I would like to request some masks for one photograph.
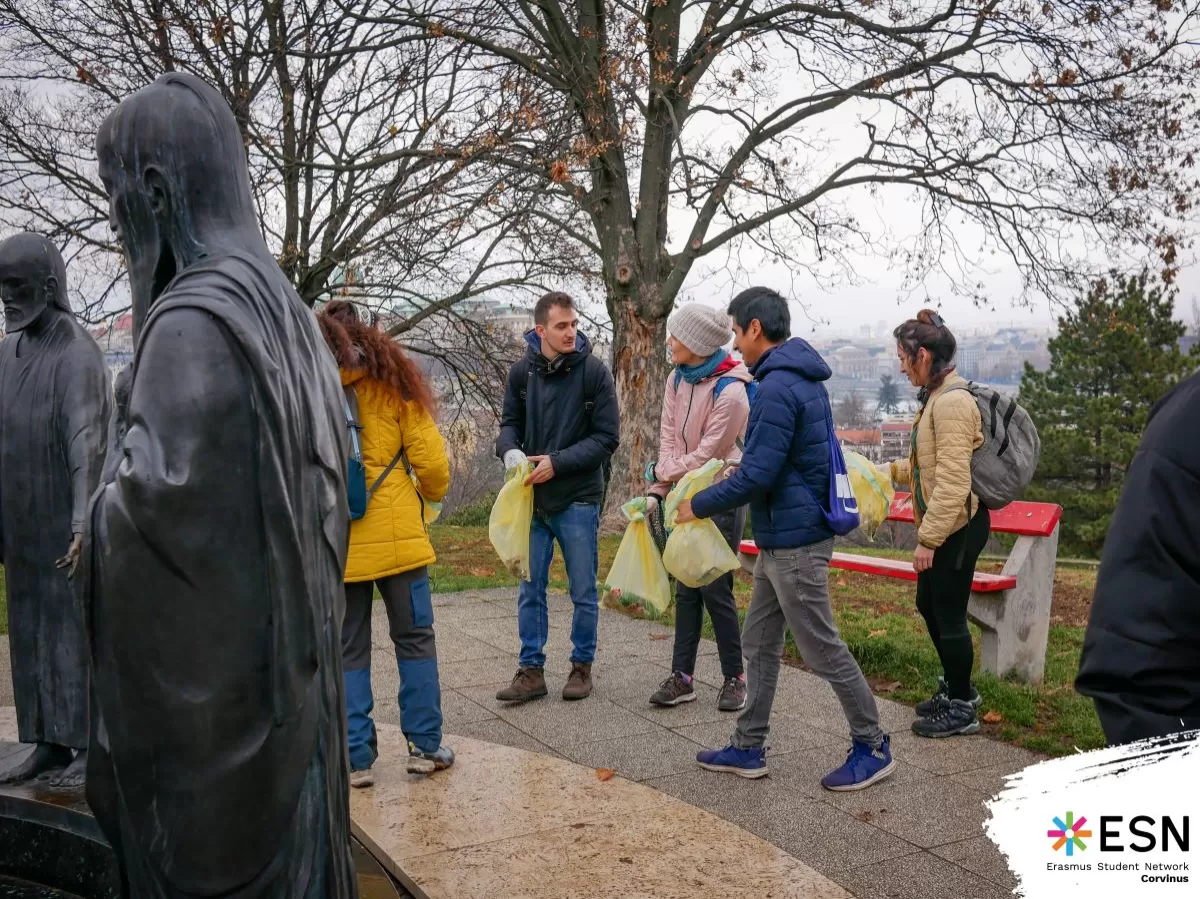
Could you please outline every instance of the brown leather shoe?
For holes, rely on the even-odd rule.
[[[516,673],[510,685],[496,693],[496,700],[507,702],[524,702],[547,695],[547,690],[543,668],[521,667]]]
[[[591,674],[591,664],[573,662],[571,671],[562,694],[563,700],[579,700],[587,697],[592,693],[593,685]]]

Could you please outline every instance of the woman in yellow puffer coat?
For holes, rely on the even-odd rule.
[[[384,602],[400,671],[400,719],[409,748],[408,771],[427,774],[451,766],[455,756],[442,742],[442,716],[428,567],[436,557],[425,526],[425,504],[440,502],[449,487],[449,462],[434,418],[435,406],[429,386],[419,369],[385,333],[362,322],[353,304],[339,300],[325,305],[318,317],[322,333],[340,368],[348,425],[355,421],[369,493],[364,517],[352,522],[345,580],[346,604],[342,640],[352,787],[372,785],[371,767],[377,755],[370,673],[372,599],[377,588]]]
[[[918,573],[916,602],[942,663],[944,675],[933,697],[917,706],[918,718],[911,727],[921,737],[943,737],[977,732],[980,697],[971,682],[973,650],[967,615],[975,564],[991,533],[989,512],[971,492],[971,456],[983,441],[980,412],[965,380],[955,372],[956,340],[937,313],[922,309],[917,318],[905,322],[894,330],[901,368],[918,391],[920,408],[914,427],[909,459],[891,463],[892,481],[911,486],[918,542],[913,565]]]

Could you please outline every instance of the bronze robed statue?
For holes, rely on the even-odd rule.
[[[128,895],[142,899],[201,896],[341,899],[355,895],[349,837],[348,776],[340,654],[342,579],[349,525],[345,488],[346,433],[338,374],[310,310],[302,303],[264,244],[254,208],[242,136],[228,105],[213,88],[191,75],[171,73],[123,101],[102,125],[97,141],[99,168],[129,269],[136,348],[130,381],[122,379],[103,484],[90,508],[84,558],[96,712],[89,760],[87,798],[119,857]]]

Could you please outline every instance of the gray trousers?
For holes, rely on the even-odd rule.
[[[839,634],[832,615],[828,589],[828,568],[833,548],[832,538],[810,546],[762,551],[756,563],[752,599],[743,625],[742,646],[747,658],[747,704],[740,717],[731,742],[742,749],[763,746],[769,732],[770,715],[777,686],[786,633],[789,628],[802,658],[817,675],[830,684],[843,707],[853,740],[878,748],[884,739],[875,699],[859,666]]]

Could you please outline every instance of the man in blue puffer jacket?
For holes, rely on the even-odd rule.
[[[824,382],[832,374],[827,364],[805,340],[790,337],[790,315],[786,300],[773,290],[756,286],[736,296],[727,311],[733,317],[735,344],[759,384],[750,414],[745,451],[740,465],[729,478],[698,494],[690,504],[681,504],[678,522],[707,517],[750,503],[755,540],[761,551],[755,569],[753,594],[743,627],[742,646],[747,658],[747,701],[729,747],[697,754],[702,768],[754,778],[766,775],[765,744],[787,628],[791,630],[802,659],[834,689],[848,720],[853,745],[844,764],[821,779],[825,788],[838,791],[863,789],[891,774],[895,767],[873,696],[860,668],[838,633],[831,611],[827,575],[835,539],[824,511],[830,508],[831,410]]]

